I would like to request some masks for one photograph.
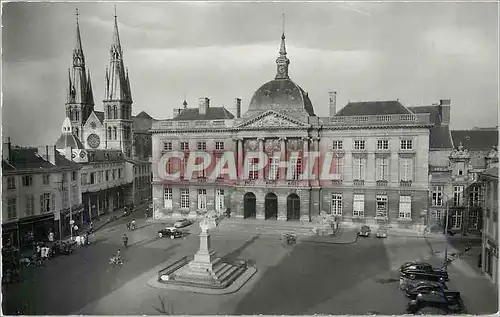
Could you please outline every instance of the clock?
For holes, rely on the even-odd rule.
[[[97,148],[100,144],[100,139],[98,135],[94,134],[90,134],[87,139],[87,141],[88,145],[92,148]]]
[[[281,74],[285,74],[286,72],[286,67],[284,65],[280,65],[279,67],[278,65],[278,72]]]

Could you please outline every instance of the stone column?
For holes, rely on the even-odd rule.
[[[308,186],[309,184],[310,175],[307,174],[310,172],[305,170],[306,166],[309,170],[311,168],[310,167],[305,165],[309,165],[310,163],[308,159],[309,159],[309,137],[303,137],[302,139],[303,143],[302,158],[302,175],[305,175],[305,179],[301,182],[303,187],[304,186]]]
[[[264,150],[264,138],[257,138],[257,139],[259,142],[259,165],[261,165],[264,158],[264,154],[263,156]],[[258,172],[258,181],[259,183],[264,181],[264,169],[260,169]]]
[[[97,216],[101,215],[100,214],[100,204],[101,196],[102,195],[98,194],[97,199]]]
[[[286,161],[286,137],[283,137],[279,139],[280,141],[280,162]],[[278,176],[278,180],[276,181],[281,182],[286,181],[286,168],[280,166]],[[285,219],[286,221],[286,217],[285,215]]]
[[[238,146],[237,151],[238,158],[237,159],[237,171],[238,177],[240,180],[244,178],[243,172],[244,170],[243,166],[244,162],[243,163],[244,159],[243,147],[244,139],[242,138],[238,138],[237,141]]]
[[[317,160],[317,162],[316,167],[314,171],[315,173],[315,177],[317,186],[319,186],[319,181],[321,169],[321,163],[322,165],[321,157],[321,153],[320,156]],[[319,140],[321,139],[317,138],[317,137],[313,139],[314,141],[314,151],[319,152],[320,152]]]

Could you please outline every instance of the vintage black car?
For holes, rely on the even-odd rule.
[[[411,279],[417,279],[435,281],[442,282],[449,281],[449,277],[447,271],[441,269],[437,269],[428,263],[422,262],[407,262],[401,266],[399,270],[401,277]]]
[[[164,237],[168,237],[171,239],[179,238],[183,236],[183,233],[176,228],[171,227],[167,227],[158,231],[158,235],[160,238]]]
[[[406,288],[405,292],[407,297],[411,299],[415,299],[418,294],[423,293],[429,293],[435,291],[439,292],[448,291],[448,286],[447,288],[446,284],[434,281],[429,281],[413,280],[411,284],[411,281]]]
[[[434,315],[453,314],[462,314],[466,313],[466,310],[460,295],[460,292],[442,291],[444,292],[419,293],[415,299],[410,300],[407,307],[407,313],[414,314],[430,314]]]

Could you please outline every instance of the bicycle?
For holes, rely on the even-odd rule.
[[[293,234],[288,233],[284,233],[282,237],[282,243],[285,247],[288,246],[293,245],[297,243],[297,236]]]

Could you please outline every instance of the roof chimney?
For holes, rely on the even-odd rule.
[[[333,91],[331,91],[327,94],[329,94],[329,116],[331,117],[335,116],[336,112],[336,104],[337,92]]]
[[[208,111],[210,100],[210,99],[206,97],[202,97],[198,99],[199,109],[199,114],[202,115],[206,115]]]
[[[237,118],[241,118],[241,99],[239,98],[235,98],[236,117]]]
[[[451,120],[451,99],[441,99],[439,103],[439,112],[441,121],[441,125],[442,125],[446,126],[450,124]]]
[[[9,162],[11,161],[11,142],[10,137],[8,137],[4,139],[2,147],[2,160]]]

